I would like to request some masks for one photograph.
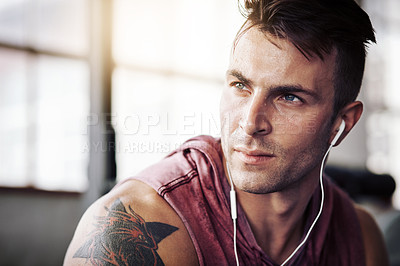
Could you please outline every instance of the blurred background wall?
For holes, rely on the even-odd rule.
[[[208,0],[200,1],[178,0],[165,1],[109,0],[1,0],[0,5],[0,243],[0,265],[60,265],[79,218],[87,206],[107,191],[117,181],[135,174],[139,170],[161,158],[185,140],[199,134],[219,135],[218,104],[231,45],[234,36],[243,21],[235,0]],[[388,242],[398,244],[392,224],[397,219],[400,206],[399,189],[392,195],[395,180],[400,183],[400,106],[397,101],[397,77],[400,67],[400,0],[364,0],[360,3],[369,14],[377,33],[378,45],[370,46],[364,82],[360,98],[367,106],[362,119],[350,136],[332,152],[328,162],[331,175],[345,178],[336,180],[359,202],[363,204],[376,216]],[[393,251],[393,266],[397,252]]]

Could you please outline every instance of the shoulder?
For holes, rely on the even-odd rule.
[[[81,219],[67,252],[64,262],[65,265],[101,265],[109,263],[113,265],[183,265],[197,265],[197,258],[195,249],[183,223],[179,217],[166,201],[162,198],[149,186],[137,180],[130,180],[119,186],[90,206]]]
[[[355,204],[355,209],[359,220],[364,241],[365,252],[366,256],[366,266],[373,266],[378,265],[380,266],[389,265],[387,253],[382,234],[373,217],[364,209],[360,206]]]

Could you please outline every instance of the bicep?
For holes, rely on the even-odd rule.
[[[366,256],[366,260],[367,266],[382,266],[389,265],[387,252],[386,249],[382,234],[374,219],[370,214],[360,207],[356,206],[357,215],[359,219],[363,236]]]

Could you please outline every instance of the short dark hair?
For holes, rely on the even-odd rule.
[[[335,48],[337,52],[334,79],[335,96],[334,109],[334,116],[347,104],[355,100],[359,93],[364,71],[367,44],[376,42],[374,31],[369,17],[358,5],[354,0],[244,0],[244,6],[238,1],[246,20],[238,34],[237,38],[251,27],[255,27],[274,36],[287,39],[307,58],[317,56],[323,60],[325,55],[331,53]]]

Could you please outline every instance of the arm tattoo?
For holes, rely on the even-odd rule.
[[[117,199],[110,208],[104,207],[108,212],[107,216],[96,217],[95,228],[91,234],[90,232],[89,238],[76,252],[73,257],[76,258],[86,258],[94,265],[164,265],[157,252],[159,242],[177,230],[178,228],[167,224],[156,222],[147,222],[128,206],[128,211],[119,199]]]

